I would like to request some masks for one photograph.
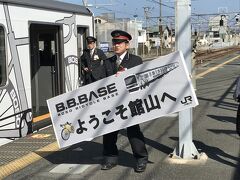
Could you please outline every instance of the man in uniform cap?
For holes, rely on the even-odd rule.
[[[125,42],[123,41],[128,42],[132,39],[132,38],[130,34],[124,31],[120,30],[116,30],[111,32],[112,40],[113,44],[116,43],[121,42]]]
[[[86,48],[83,52],[83,54],[81,57],[81,66],[83,71],[84,77],[84,85],[89,84],[105,77],[105,73],[103,65],[103,60],[105,60],[107,58],[103,51],[100,49],[96,48],[96,43],[97,39],[96,38],[92,36],[88,36],[87,38],[86,36],[87,46],[87,50]]]
[[[120,71],[128,69],[136,66],[142,64],[142,60],[141,57],[131,54],[128,51],[129,46],[129,42],[132,38],[130,34],[124,31],[120,30],[116,30],[111,33],[112,37],[113,51],[114,49],[115,54],[114,56],[104,61],[105,68],[106,72],[106,76],[110,76],[114,74],[118,74]],[[148,159],[148,153],[146,149],[144,136],[140,129],[140,125],[135,125],[127,128],[127,134],[129,141],[131,145],[133,154],[136,160],[135,172],[141,172],[145,171],[147,165]],[[117,165],[118,161],[118,149],[116,144],[117,140],[118,132],[120,131],[116,131],[108,134],[103,135],[103,153],[104,159],[101,170],[108,170],[112,168]]]

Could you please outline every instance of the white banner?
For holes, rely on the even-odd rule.
[[[176,112],[199,105],[187,71],[183,56],[180,52],[175,52],[163,57],[158,58],[149,62],[145,62],[141,65],[135,67],[121,73],[118,76],[114,75],[85,86],[73,91],[52,98],[47,101],[56,137],[60,148],[61,148],[105,134],[137,124],[152,120],[159,117]]]

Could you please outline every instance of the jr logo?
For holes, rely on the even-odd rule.
[[[182,104],[187,105],[191,103],[192,101],[192,96],[186,96],[185,98],[184,96],[184,101],[181,101]]]

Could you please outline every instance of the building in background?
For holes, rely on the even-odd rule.
[[[96,37],[98,41],[98,45],[100,48],[103,47],[105,51],[107,46],[109,51],[111,54],[112,48],[112,41],[111,32],[114,30],[118,29],[129,32],[132,36],[132,40],[130,42],[130,47],[131,47],[130,51],[133,53],[138,54],[138,49],[140,44],[145,44],[147,39],[146,38],[146,30],[143,29],[143,23],[142,21],[138,21],[136,18],[132,20],[133,19],[127,18],[115,18],[115,17],[114,13],[105,13],[100,16],[96,16],[95,19],[95,31]]]

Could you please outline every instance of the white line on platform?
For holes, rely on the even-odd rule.
[[[80,174],[85,171],[85,170],[91,166],[92,165],[88,165],[74,164],[61,164],[57,166],[50,171],[50,173],[57,173],[72,174]]]

